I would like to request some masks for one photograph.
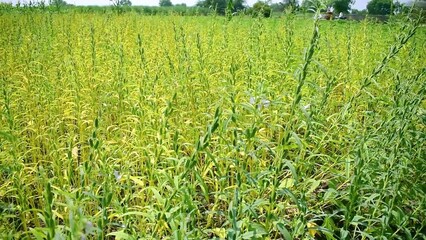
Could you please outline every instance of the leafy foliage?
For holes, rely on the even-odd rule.
[[[132,4],[133,3],[129,0],[110,0],[113,4],[113,5],[118,7],[125,6],[131,6]]]
[[[132,4],[130,0],[109,0],[112,2],[114,10],[118,13],[120,14],[124,12],[124,8],[126,7],[130,7]]]
[[[159,6],[164,7],[168,7],[173,6],[172,2],[170,1],[172,0],[160,0],[159,2]]]
[[[334,8],[335,12],[340,13],[340,12],[344,13],[348,13],[351,8],[351,3],[352,5],[354,1],[352,0],[337,0],[333,1],[332,5]]]
[[[284,10],[288,10],[288,11],[293,13],[297,11],[299,7],[299,5],[297,1],[295,0],[284,0],[284,1],[276,3],[270,4],[272,11],[277,12],[283,12]]]
[[[386,15],[391,13],[392,1],[393,0],[371,0],[367,5],[367,9],[370,14]]]
[[[272,8],[265,2],[263,1],[259,1],[255,3],[252,8],[252,12],[251,12],[253,16],[258,17],[256,16],[270,17],[272,12]]]
[[[66,1],[62,0],[50,0],[49,3],[50,6],[54,6],[58,12],[59,11],[62,10],[60,9],[68,5]]]

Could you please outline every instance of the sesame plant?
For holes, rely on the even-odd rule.
[[[2,239],[425,239],[426,225],[426,71],[424,57],[426,53],[426,29],[414,20],[395,21],[388,24],[369,22],[319,21],[292,14],[270,19],[235,16],[228,18],[217,16],[141,16],[135,13],[89,13],[17,12],[11,11],[0,14],[0,233]]]

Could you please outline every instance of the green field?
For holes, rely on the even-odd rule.
[[[385,24],[369,22],[319,21],[297,15],[268,19],[235,17],[230,21],[220,16],[143,16],[136,14],[9,12],[0,16],[0,239],[306,239],[426,239],[426,28],[409,21],[396,20]]]

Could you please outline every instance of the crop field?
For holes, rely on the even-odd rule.
[[[0,239],[426,239],[426,28],[411,20],[395,20],[386,24],[370,22],[318,21],[297,14],[267,19],[234,16],[231,20],[218,16],[142,16],[135,13],[11,13],[0,14]]]

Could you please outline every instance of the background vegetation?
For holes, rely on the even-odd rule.
[[[28,8],[22,11],[2,11],[0,21],[0,183],[0,239],[40,239],[279,239],[375,239],[425,239],[426,207],[426,129],[425,28],[408,19],[381,24],[370,22],[315,21],[291,14],[281,18],[198,16],[142,16],[134,12],[119,14],[115,12],[93,13],[42,11]]]
[[[195,6],[188,7],[185,3],[175,5],[169,0],[159,0],[159,7],[133,6],[131,0],[110,0],[111,6],[75,6],[63,0],[49,0],[48,4],[43,0],[38,1],[32,1],[22,4],[19,2],[14,6],[10,3],[0,3],[0,13],[3,11],[41,11],[72,12],[106,12],[113,11],[118,13],[131,12],[147,15],[186,15],[190,16],[199,15],[247,15],[256,17],[259,16],[269,17],[275,15],[280,16],[284,14],[307,13],[318,10],[325,12],[331,10],[336,14],[343,13],[379,15],[398,15],[402,13],[415,12],[417,16],[421,16],[424,22],[425,18],[426,0],[420,0],[403,4],[398,1],[382,0],[371,0],[368,4],[366,10],[362,10],[352,9],[353,0],[306,0],[302,1],[292,0],[284,0],[274,3],[259,0],[251,7],[247,6],[244,0],[199,0]]]

